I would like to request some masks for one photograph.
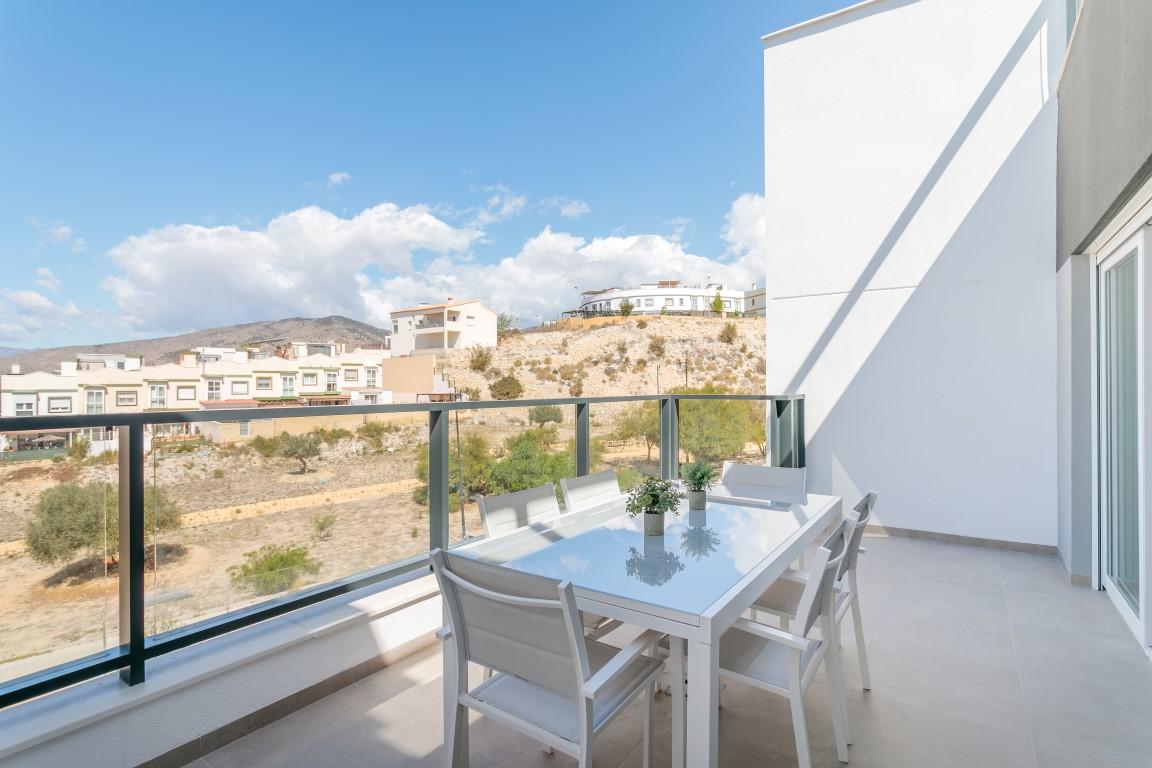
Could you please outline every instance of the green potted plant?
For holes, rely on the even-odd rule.
[[[626,507],[629,516],[643,515],[645,535],[663,535],[665,513],[669,511],[677,511],[684,495],[673,481],[649,477],[628,492]]]
[[[694,461],[683,466],[681,470],[681,476],[688,490],[687,494],[689,510],[703,510],[706,506],[706,491],[715,481],[718,475],[716,468],[711,464],[701,461]]]

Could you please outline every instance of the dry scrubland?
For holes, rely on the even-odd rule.
[[[427,511],[419,499],[418,463],[426,448],[426,418],[421,414],[390,416],[383,432],[329,434],[303,475],[296,460],[247,447],[194,444],[149,453],[146,478],[181,511],[180,527],[152,532],[148,540],[161,565],[147,570],[149,631],[162,632],[297,588],[347,575],[426,551],[428,538]],[[510,373],[523,385],[522,398],[656,393],[657,366],[662,391],[684,386],[684,356],[689,358],[689,385],[694,388],[711,384],[733,392],[763,392],[764,330],[763,321],[656,317],[587,330],[518,333],[503,341],[480,371],[470,352],[453,352],[441,360],[441,369],[455,386],[487,400],[493,383]],[[111,483],[109,493],[115,495],[116,462],[66,459],[0,465],[0,681],[117,644],[115,564],[80,553],[52,564],[37,562],[25,551],[23,536],[43,491],[65,484]],[[509,458],[515,438],[531,434],[527,408],[459,412],[454,418],[467,454],[470,437],[483,448],[486,466]],[[592,406],[592,427],[600,466],[616,466],[635,474],[655,471],[656,452],[640,440],[613,440],[624,405]],[[237,585],[227,569],[246,563],[245,554],[268,544],[307,549],[307,562],[284,569],[265,591]],[[544,451],[568,457],[573,432],[571,408],[563,408],[562,423],[549,425]],[[474,503],[464,509],[467,536],[482,532]],[[453,539],[465,536],[458,510],[450,517]],[[742,452],[754,457],[759,449],[752,440]],[[730,343],[718,339],[730,321]],[[465,457],[464,472],[476,462]]]

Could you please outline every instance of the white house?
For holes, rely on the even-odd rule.
[[[392,326],[391,349],[392,355],[409,355],[449,349],[464,349],[474,347],[492,347],[497,345],[497,313],[474,299],[450,300],[440,304],[426,304],[391,311]]]
[[[646,283],[634,288],[614,288],[585,291],[581,294],[580,312],[584,314],[618,313],[625,302],[631,304],[633,314],[703,313],[712,311],[715,298],[719,295],[723,312],[744,312],[745,291],[729,288],[721,283],[708,283],[702,286],[684,285],[678,280],[664,280],[653,283]]]

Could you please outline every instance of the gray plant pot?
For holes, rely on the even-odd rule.
[[[664,513],[652,514],[647,512],[643,514],[645,535],[654,536],[663,536],[664,530]]]
[[[706,491],[699,491],[687,490],[688,510],[704,510],[706,507]]]

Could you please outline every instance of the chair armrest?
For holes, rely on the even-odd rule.
[[[585,682],[582,689],[583,695],[590,698],[594,697],[601,688],[619,674],[630,663],[644,652],[655,645],[667,635],[654,630],[646,630],[615,655],[602,667]]]
[[[733,623],[732,627],[787,646],[794,649],[802,651],[808,648],[808,641],[779,629],[741,618]]]
[[[450,626],[445,626],[440,629],[436,631],[435,636],[438,640],[442,641],[446,641],[452,638],[452,632]]]

